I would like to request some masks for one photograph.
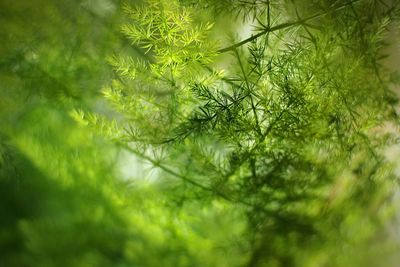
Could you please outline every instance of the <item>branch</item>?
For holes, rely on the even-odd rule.
[[[205,186],[197,182],[192,180],[186,176],[178,173],[164,165],[153,159],[121,142],[117,142],[118,145],[141,158],[153,164],[154,166],[159,168],[168,173],[201,189],[215,194],[217,196],[232,203],[237,203],[241,204],[246,207],[252,209],[256,212],[260,212],[269,217],[276,220],[278,224],[282,223],[294,225],[294,227],[308,227],[308,225],[295,222],[286,217],[285,214],[280,211],[270,210],[261,203],[252,203],[245,200],[241,198],[233,199],[221,192]]]
[[[243,65],[241,61],[240,56],[237,50],[235,49],[234,51],[236,56],[243,75],[243,77],[245,80],[245,82],[248,92],[254,117],[255,118],[256,128],[257,133],[261,136],[262,135],[260,126],[257,112],[255,107],[253,98],[252,93],[248,79],[244,69]]]
[[[148,156],[143,153],[136,150],[126,144],[120,142],[116,143],[123,148],[134,154],[140,158],[141,158],[149,162],[154,166],[159,168],[169,174],[184,181],[189,183],[194,186],[206,191],[214,193],[218,196],[226,200],[231,202],[235,202],[236,201],[232,199],[223,193],[212,188],[203,185],[193,180],[188,177],[176,172],[168,167],[155,160]],[[250,204],[244,202],[238,201],[239,202],[243,204],[249,205]]]
[[[232,51],[237,48],[258,38],[268,33],[269,33],[294,26],[298,25],[303,24],[308,21],[316,18],[321,17],[330,13],[338,11],[354,3],[361,1],[362,0],[354,0],[342,5],[335,9],[316,14],[313,15],[296,21],[283,23],[272,27],[268,26],[266,27],[260,32],[231,46],[227,47],[217,50],[218,53],[222,53],[230,51]]]

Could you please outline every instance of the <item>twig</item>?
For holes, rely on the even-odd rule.
[[[272,27],[268,26],[265,29],[258,33],[231,46],[227,47],[217,50],[218,53],[224,53],[229,51],[233,51],[233,50],[262,36],[268,33],[298,25],[303,24],[308,21],[329,14],[329,13],[338,11],[354,3],[361,1],[362,0],[354,0],[339,7],[335,9],[331,10],[321,13],[315,14],[311,16],[296,21],[283,23]]]

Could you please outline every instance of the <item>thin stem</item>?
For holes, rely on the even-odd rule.
[[[134,154],[140,158],[145,160],[149,162],[154,166],[158,168],[159,168],[167,173],[188,183],[205,191],[209,192],[214,193],[219,197],[230,202],[235,202],[240,203],[246,206],[251,206],[251,204],[241,200],[235,200],[229,197],[222,192],[206,186],[193,180],[188,177],[177,172],[164,165],[148,156],[143,153],[136,150],[124,143],[118,142],[118,145],[130,152]]]
[[[355,0],[348,3],[342,5],[335,9],[316,14],[313,15],[296,21],[283,23],[270,28],[269,24],[265,29],[258,33],[231,46],[227,47],[217,50],[218,53],[224,53],[229,51],[233,51],[233,50],[262,36],[268,33],[269,33],[294,26],[303,24],[308,21],[329,14],[329,13],[338,11],[354,3],[361,1],[362,0]]]
[[[236,49],[234,51],[237,57],[243,76],[243,77],[245,80],[246,85],[251,104],[252,109],[255,119],[257,129],[256,129],[258,134],[261,136],[262,134],[260,126],[257,112],[255,107],[254,102],[251,91],[250,85],[246,74],[238,52]]]
[[[270,21],[270,14],[271,16],[270,12],[271,14],[270,9],[270,0],[268,0],[267,3],[267,25],[269,28],[271,24]]]

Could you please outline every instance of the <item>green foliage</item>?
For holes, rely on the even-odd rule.
[[[391,91],[396,75],[386,68],[381,60],[389,29],[398,26],[400,11],[399,1],[356,0],[314,1],[150,0],[138,3],[101,0],[58,2],[44,0],[12,3],[5,0],[0,3],[0,39],[6,40],[0,47],[0,202],[0,266],[342,266],[397,266],[399,241],[392,233],[398,212],[396,165],[386,155],[389,148],[398,144],[397,96]]]
[[[110,162],[116,152],[111,145],[81,129],[71,126],[72,122],[67,115],[50,108],[37,108],[20,120],[18,130],[8,142],[14,144],[14,148],[4,144],[2,156],[7,157],[1,173],[2,225],[0,244],[2,256],[0,263],[5,266],[155,266],[161,261],[168,266],[204,265],[209,266],[232,266],[233,262],[226,261],[219,257],[211,257],[214,246],[223,246],[225,235],[219,232],[218,223],[226,224],[225,220],[234,219],[240,215],[235,211],[218,206],[208,208],[195,205],[177,210],[170,210],[170,204],[158,188],[144,183],[137,183],[135,187],[128,186],[126,182],[116,178],[113,169],[114,162]],[[231,226],[231,238],[243,229],[243,223],[239,220]],[[195,231],[196,227],[200,229],[204,223],[208,224],[206,231]],[[36,128],[29,123],[33,119],[37,121]],[[199,210],[199,214],[193,214],[193,210]],[[221,243],[213,241],[221,238]]]
[[[111,89],[106,90],[105,95],[127,119],[121,121],[128,130],[120,140],[130,151],[154,164],[182,181],[182,187],[191,186],[200,190],[196,197],[222,199],[247,211],[248,230],[252,238],[252,252],[247,266],[261,266],[275,264],[282,266],[304,266],[297,260],[305,254],[312,258],[322,241],[344,244],[354,242],[353,247],[369,242],[379,228],[379,208],[370,212],[367,207],[379,205],[390,195],[383,194],[380,189],[395,181],[389,165],[381,152],[395,137],[381,134],[383,123],[398,121],[393,106],[396,98],[389,89],[390,78],[378,61],[380,51],[388,24],[396,19],[394,12],[398,6],[389,7],[376,1],[342,1],[303,5],[296,3],[276,3],[270,6],[268,1],[243,4],[242,9],[254,8],[255,33],[247,39],[217,51],[231,54],[221,68],[217,57],[214,63],[198,62],[199,71],[194,75],[187,66],[186,53],[192,53],[195,58],[198,52],[213,55],[215,50],[207,46],[208,41],[200,40],[192,43],[191,52],[183,49],[170,50],[199,35],[179,28],[188,20],[175,3],[169,4],[157,1],[127,12],[138,26],[124,26],[123,31],[133,42],[154,53],[148,64],[165,68],[172,62],[181,75],[172,75],[171,80],[164,72],[165,83],[137,78],[139,72],[146,77],[151,76],[146,68],[134,67],[136,63],[124,61],[114,64],[118,72],[131,81],[114,82]],[[359,239],[339,233],[351,225],[333,226],[338,218],[368,225],[367,230],[359,229]],[[336,246],[324,250],[325,255],[336,255]],[[161,27],[163,20],[171,21],[170,26]],[[341,258],[334,265],[347,265]],[[181,58],[171,59],[178,50]],[[215,4],[215,12],[224,3]],[[326,264],[329,256],[317,264]],[[211,22],[200,20],[198,26]],[[258,10],[256,5],[264,5],[264,9]],[[196,8],[205,7],[201,1]],[[183,2],[192,7],[197,4]],[[352,212],[360,214],[353,218]]]
[[[181,76],[184,69],[186,76],[191,66],[196,66],[195,63],[200,64],[210,63],[215,54],[213,44],[207,40],[207,32],[212,28],[212,24],[207,23],[195,25],[194,20],[193,13],[190,9],[180,6],[174,1],[149,1],[147,7],[125,8],[132,22],[122,26],[122,32],[135,44],[153,53],[152,57],[156,64],[150,64],[149,69],[156,77],[164,76],[169,74],[171,76],[170,81],[174,84],[174,77]],[[121,64],[114,64],[120,68]],[[127,64],[122,62],[122,66]]]

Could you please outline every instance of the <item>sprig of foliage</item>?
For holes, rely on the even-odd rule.
[[[319,265],[328,264],[329,258],[318,259],[318,244],[328,242],[346,244],[355,241],[353,248],[373,238],[379,226],[374,217],[379,217],[378,210],[365,210],[365,207],[380,206],[389,196],[378,189],[395,181],[395,176],[382,151],[389,145],[388,139],[375,134],[385,121],[398,125],[397,115],[393,105],[397,97],[389,90],[390,77],[380,65],[378,59],[389,22],[397,20],[398,4],[389,7],[380,1],[357,0],[313,3],[278,2],[273,5],[268,1],[238,1],[247,8],[254,9],[254,20],[250,20],[256,31],[249,37],[218,50],[210,39],[211,23],[201,23],[201,18],[194,18],[189,7],[183,7],[176,1],[150,1],[144,6],[126,9],[133,23],[123,26],[122,30],[133,43],[145,49],[152,59],[138,67],[129,58],[112,62],[121,79],[105,91],[105,95],[126,118],[125,122],[134,133],[119,140],[136,155],[147,160],[181,182],[182,188],[189,184],[203,192],[203,200],[213,197],[239,207],[247,213],[250,248],[247,266],[304,266],[298,260],[307,255],[315,258]],[[343,233],[352,227],[345,224],[336,229],[333,225],[338,221],[352,219],[360,223],[366,220],[371,230],[361,234],[360,240],[352,240],[351,236]],[[217,55],[229,52],[223,72],[219,72]],[[324,253],[334,256],[339,248],[333,245]],[[162,153],[162,158],[152,158],[151,154]],[[341,259],[330,264],[341,266]],[[358,214],[355,220],[351,214],[353,210]],[[210,79],[203,78],[211,70]],[[221,30],[216,23],[213,31]],[[285,10],[285,15],[278,15],[280,10]],[[259,4],[265,9],[258,13]]]
[[[175,1],[148,1],[146,6],[132,8],[128,6],[125,9],[130,18],[133,22],[122,26],[122,32],[131,40],[133,44],[137,44],[148,52],[151,51],[154,58],[155,64],[150,64],[150,70],[160,76],[170,74],[172,80],[176,77],[181,76],[183,71],[188,68],[192,67],[196,64],[206,64],[211,62],[215,56],[215,53],[206,53],[214,50],[214,44],[207,38],[209,30],[212,28],[212,24],[208,23],[200,24],[194,24],[194,20],[193,11],[188,8],[182,7]]]

